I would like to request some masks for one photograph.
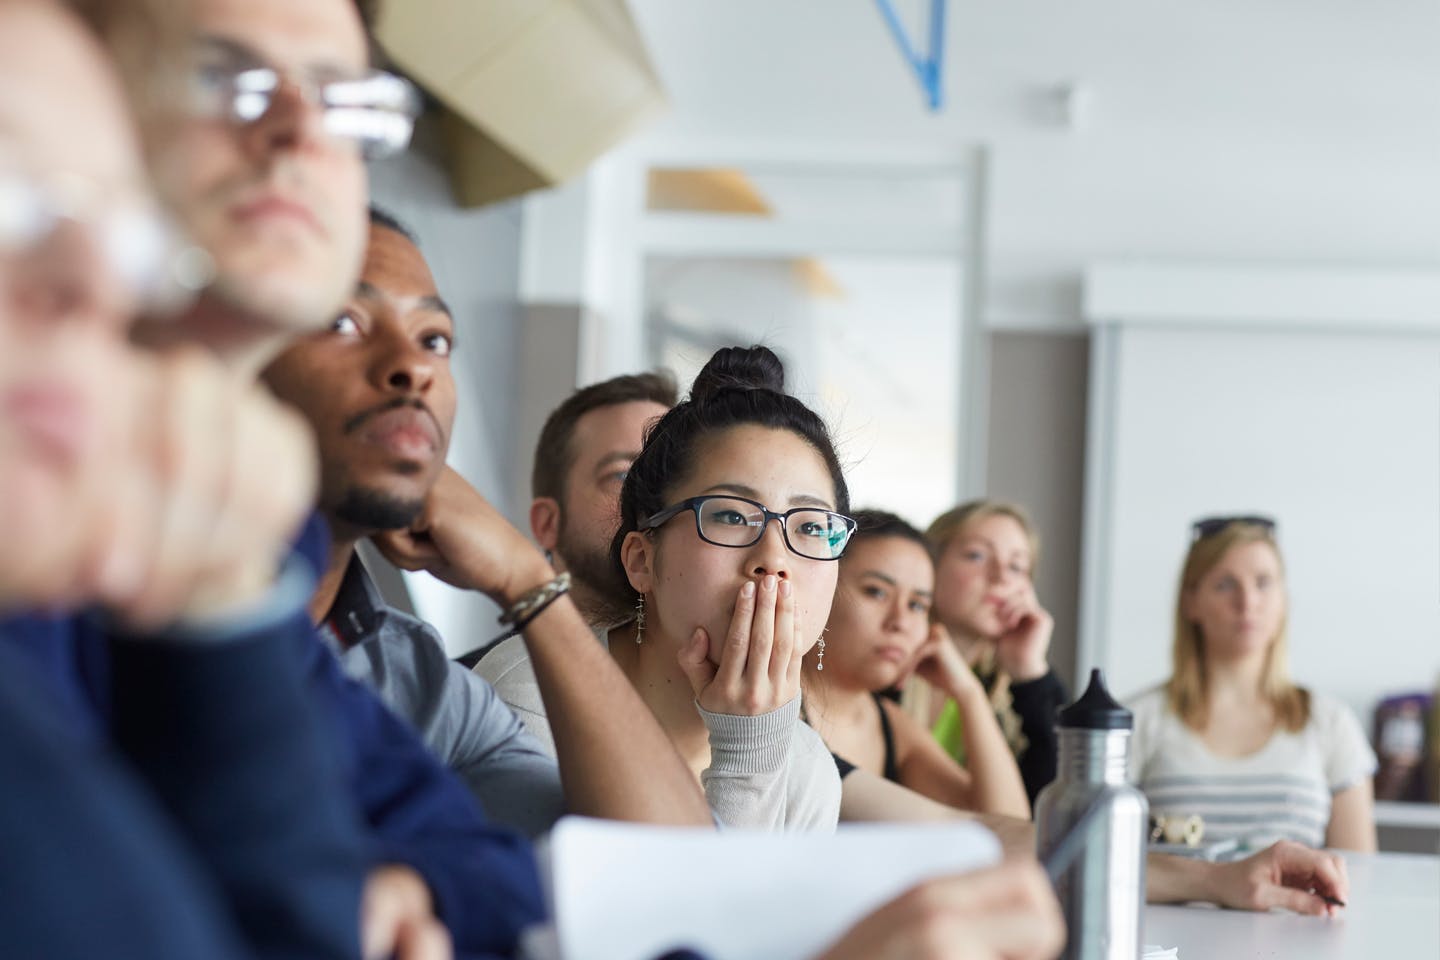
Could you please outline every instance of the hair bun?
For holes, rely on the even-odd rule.
[[[749,347],[725,347],[716,352],[697,375],[691,387],[690,396],[692,401],[703,401],[723,391],[764,389],[783,394],[785,387],[785,372],[783,363],[777,355],[767,347],[757,345]]]

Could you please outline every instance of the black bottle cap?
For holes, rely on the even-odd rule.
[[[1129,730],[1133,728],[1133,714],[1111,697],[1105,685],[1102,672],[1098,667],[1091,671],[1090,682],[1083,694],[1072,704],[1057,712],[1058,727],[1099,730]]]

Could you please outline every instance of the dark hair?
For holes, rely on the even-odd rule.
[[[934,559],[930,543],[921,531],[897,515],[883,510],[867,508],[853,511],[850,515],[857,523],[857,527],[849,543],[849,547],[862,540],[884,537],[893,537],[911,541],[922,547],[928,556]]]
[[[574,460],[572,442],[578,421],[587,413],[597,409],[633,402],[651,401],[669,409],[678,402],[678,392],[673,376],[667,371],[660,370],[616,377],[581,388],[572,394],[547,417],[537,441],[532,467],[532,497],[551,497],[562,502],[566,492],[566,481]]]
[[[400,221],[394,216],[376,205],[372,204],[368,207],[369,221],[372,226],[378,226],[400,234],[418,249],[420,245],[418,238],[414,231]]]
[[[843,514],[849,509],[848,487],[828,430],[819,416],[799,400],[784,392],[784,365],[772,350],[759,345],[750,347],[725,347],[715,353],[696,377],[688,398],[675,406],[651,428],[639,457],[632,463],[621,491],[619,528],[611,545],[612,562],[620,570],[620,583],[628,584],[620,558],[621,546],[627,534],[637,529],[640,521],[668,506],[669,490],[688,476],[694,465],[696,445],[706,435],[746,424],[790,431],[806,442],[821,456],[835,485],[836,509]]]

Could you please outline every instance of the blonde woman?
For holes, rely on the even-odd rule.
[[[1272,520],[1262,517],[1218,517],[1196,522],[1177,592],[1172,676],[1166,683],[1129,703],[1136,716],[1131,752],[1132,770],[1156,817],[1202,818],[1206,840],[1235,840],[1252,850],[1278,839],[1360,851],[1376,850],[1372,782],[1376,759],[1355,716],[1339,702],[1293,684],[1287,667],[1287,600],[1284,569]]]
[[[818,658],[806,662],[807,719],[846,768],[848,764],[897,783],[933,800],[962,809],[1029,820],[1031,813],[1016,763],[992,714],[982,685],[938,626],[929,622],[936,574],[925,535],[896,515],[876,510],[860,510],[851,514],[858,526],[839,565],[839,579],[826,630],[826,657],[822,671]],[[969,766],[963,768],[936,743],[923,725],[878,691],[889,689],[910,668],[962,705]]]
[[[1036,597],[1032,575],[1039,553],[1038,535],[1024,511],[1013,504],[981,499],[958,506],[935,519],[926,534],[936,557],[936,588],[932,616],[946,631],[960,654],[979,677],[1019,767],[1030,803],[1055,776],[1056,742],[1053,724],[1054,711],[1066,701],[1066,689],[1046,661],[1054,621]],[[934,736],[955,759],[965,764],[966,715],[960,702],[948,693],[915,679],[907,690],[907,704],[912,713],[931,725]]]

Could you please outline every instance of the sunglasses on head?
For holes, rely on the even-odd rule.
[[[1192,543],[1218,534],[1232,524],[1241,524],[1259,527],[1269,536],[1273,537],[1276,529],[1276,521],[1270,517],[1255,515],[1210,516],[1197,520],[1192,524]]]

